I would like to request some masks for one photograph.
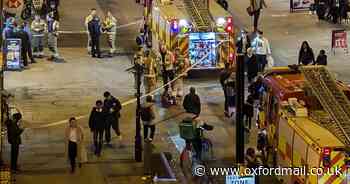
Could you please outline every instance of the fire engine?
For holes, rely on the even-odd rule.
[[[267,129],[269,146],[275,151],[271,151],[275,166],[288,167],[306,167],[307,172],[312,170],[310,169],[318,168],[317,175],[283,176],[283,180],[287,180],[286,183],[301,184],[350,184],[350,151],[349,147],[350,141],[350,91],[349,87],[334,78],[327,68],[322,66],[295,66],[291,67],[279,67],[273,68],[262,77],[264,91],[262,95],[261,112],[259,116],[260,122],[259,126]],[[327,173],[323,171],[335,171],[336,168],[340,168],[342,174],[336,174],[335,172]]]
[[[164,43],[169,51],[173,51],[177,48],[179,48],[182,55],[189,60],[191,64],[196,64],[195,69],[214,69],[223,68],[226,62],[233,62],[235,50],[234,43],[234,32],[233,19],[229,12],[225,11],[215,0],[174,0],[170,1],[153,1],[149,16],[149,22],[151,22],[152,36],[152,43]],[[153,44],[153,46],[157,51],[159,44]]]

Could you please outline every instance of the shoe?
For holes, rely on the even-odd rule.
[[[151,138],[147,139],[151,142],[154,140]]]
[[[34,60],[31,60],[32,65],[34,63],[38,63]]]
[[[92,55],[93,58],[96,58],[96,55]]]
[[[100,59],[104,57],[100,56],[97,56],[97,58],[101,58]]]

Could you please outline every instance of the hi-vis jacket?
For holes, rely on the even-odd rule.
[[[38,21],[34,20],[31,25],[31,29],[33,34],[33,36],[44,36],[44,34],[46,30],[46,26],[47,26],[45,21],[41,19]]]
[[[112,16],[108,16],[108,18],[107,16],[103,22],[103,29],[104,29],[108,32],[115,33],[116,31],[117,22],[116,18]]]

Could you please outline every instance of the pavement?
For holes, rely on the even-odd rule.
[[[60,49],[61,54],[65,59],[66,63],[56,63],[40,60],[28,69],[21,72],[5,72],[5,88],[15,94],[14,105],[20,109],[24,116],[24,123],[27,128],[23,136],[23,143],[20,154],[20,163],[23,171],[16,176],[16,183],[21,184],[44,183],[63,184],[90,183],[96,184],[145,183],[140,179],[143,175],[143,163],[136,163],[133,159],[133,149],[135,129],[135,104],[125,106],[122,111],[121,128],[123,135],[123,140],[113,139],[113,148],[104,147],[102,157],[98,158],[93,155],[91,140],[86,117],[95,101],[102,98],[102,93],[108,89],[123,102],[133,98],[133,76],[124,70],[131,66],[129,56],[118,56],[111,58],[95,59],[88,56],[85,49],[81,47],[65,47]],[[330,31],[336,28],[347,28],[347,25],[336,26],[325,22],[318,22],[316,17],[305,12],[295,13],[289,13],[289,0],[267,0],[268,8],[264,10],[260,26],[266,36],[271,42],[275,64],[279,66],[297,63],[297,55],[300,44],[303,40],[309,40],[316,54],[319,49],[325,49],[329,56],[329,67],[342,81],[349,82],[350,78],[349,73],[345,72],[348,68],[347,57],[341,50],[337,51],[335,56],[330,54]],[[235,124],[233,120],[223,116],[223,94],[217,79],[203,79],[199,80],[185,80],[186,91],[189,86],[195,86],[201,98],[203,106],[202,118],[215,127],[213,131],[205,135],[212,140],[214,146],[214,159],[210,164],[214,166],[232,166],[234,162],[235,146]],[[181,104],[167,109],[161,108],[158,104],[157,111],[158,124],[154,143],[156,152],[164,151],[173,153],[174,169],[179,183],[193,183],[190,171],[180,169],[178,165],[179,152],[184,143],[179,139],[178,124],[183,118]],[[62,13],[63,19],[62,30],[69,31],[81,31],[81,17],[86,15],[89,7],[97,7],[99,12],[110,8],[123,25],[139,19],[141,12],[129,10],[139,7],[130,1],[104,0],[76,0],[74,1],[62,1],[63,5]],[[82,116],[78,123],[83,126],[87,138],[85,144],[88,151],[88,162],[74,174],[69,174],[69,168],[64,151],[63,134],[66,123],[62,123],[49,127],[41,126],[67,119],[72,116]],[[243,7],[248,7],[248,1],[242,0],[228,1],[236,22],[248,28],[251,27],[251,21]],[[120,32],[119,36],[126,40],[119,42],[119,48],[132,47],[133,43],[127,40],[131,40],[138,30],[138,26],[131,26]],[[255,126],[249,135],[246,147],[255,147],[257,130]],[[8,161],[9,148],[6,143],[4,155],[5,161]],[[72,12],[70,7],[79,5],[83,7]],[[82,42],[83,39],[74,39],[75,42]],[[223,177],[216,183],[223,183]]]
[[[350,55],[345,53],[343,49],[337,49],[335,55],[331,51],[331,31],[337,29],[345,29],[349,35],[349,31],[350,25],[344,23],[340,25],[335,25],[325,21],[318,21],[317,15],[312,15],[307,11],[301,11],[293,13],[289,13],[290,0],[265,0],[267,4],[268,8],[264,9],[261,16],[259,27],[264,33],[264,36],[269,39],[271,46],[273,57],[275,61],[275,66],[284,66],[292,64],[297,64],[298,60],[298,54],[302,41],[307,40],[313,49],[316,58],[321,49],[325,50],[328,57],[328,67],[338,79],[350,85],[350,74],[348,71],[350,67],[350,63],[345,61],[349,60]],[[252,21],[248,15],[245,8],[249,6],[249,1],[243,0],[228,0],[230,10],[234,16],[234,20],[251,32],[252,28]]]

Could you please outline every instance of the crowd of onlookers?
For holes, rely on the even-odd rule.
[[[21,39],[21,65],[26,68],[29,65],[28,56],[32,64],[36,62],[35,58],[44,58],[44,48],[45,38],[47,38],[48,47],[51,53],[47,60],[59,61],[60,57],[58,52],[57,41],[59,26],[59,15],[58,10],[59,0],[49,0],[44,3],[42,10],[35,10],[33,15],[29,18],[24,20],[19,18],[14,15],[9,14],[5,14],[4,17],[5,19],[2,32],[2,39],[6,44],[6,39]],[[46,3],[50,5],[47,8]],[[35,18],[32,21],[31,18]],[[4,43],[4,48],[6,46]]]

